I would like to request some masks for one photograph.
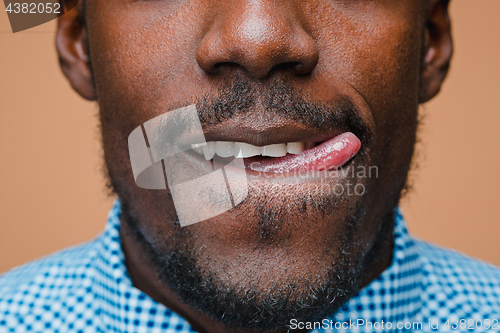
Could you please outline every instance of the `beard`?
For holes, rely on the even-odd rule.
[[[310,322],[333,316],[344,304],[360,290],[364,275],[389,241],[393,229],[394,217],[393,212],[384,217],[371,251],[365,255],[359,248],[354,238],[359,228],[359,222],[366,213],[360,202],[339,225],[345,226],[337,237],[339,246],[314,274],[308,273],[301,275],[291,274],[286,270],[249,269],[243,263],[230,265],[219,262],[204,253],[203,247],[197,244],[195,235],[187,229],[176,225],[176,233],[172,236],[173,242],[166,247],[152,245],[140,231],[140,224],[132,208],[127,202],[122,200],[122,219],[128,226],[135,239],[141,244],[162,282],[169,286],[185,303],[228,327],[267,331],[288,326],[292,318],[302,322]],[[266,245],[283,239],[276,239],[276,235],[289,224],[290,209],[285,212],[267,204],[254,206],[256,210],[254,216],[259,225],[261,245],[259,250],[266,249]],[[320,212],[322,204],[316,203]],[[242,275],[252,278],[237,278]]]
[[[334,315],[361,287],[365,273],[372,265],[390,238],[394,222],[393,210],[382,219],[370,250],[365,252],[366,245],[357,240],[362,223],[366,219],[368,203],[361,196],[354,199],[320,190],[318,186],[273,184],[267,185],[249,183],[249,196],[230,212],[254,227],[254,258],[229,263],[222,253],[214,257],[196,231],[197,226],[182,228],[175,214],[174,232],[169,240],[147,238],[141,231],[141,225],[149,221],[142,220],[129,199],[134,197],[130,189],[121,184],[109,169],[111,184],[121,200],[122,210],[121,217],[142,247],[163,283],[171,288],[185,303],[228,327],[267,331],[288,326],[291,318],[300,321],[315,321]],[[237,81],[215,99],[204,97],[197,103],[201,125],[212,125],[239,116],[251,118],[256,116],[252,111],[259,102],[267,112],[256,115],[272,122],[276,116],[290,119],[326,132],[331,128],[339,128],[350,131],[361,139],[363,146],[351,167],[368,165],[371,133],[357,114],[356,108],[347,98],[332,106],[307,103],[286,84],[280,83],[259,94],[244,81]],[[316,247],[328,249],[319,257],[307,258],[305,266],[309,266],[305,273],[294,269],[293,260],[287,259],[288,249],[296,245],[287,243],[291,234],[314,228],[314,223],[329,223],[335,225],[335,235],[319,239]],[[272,267],[264,262],[272,252],[284,256],[283,264]],[[356,184],[361,183],[354,174],[349,180]],[[295,193],[285,199],[279,193]],[[287,191],[287,186],[296,188]],[[217,220],[208,223],[222,223]]]

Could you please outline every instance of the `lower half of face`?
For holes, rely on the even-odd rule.
[[[196,64],[196,44],[202,37],[193,32],[203,31],[200,18],[218,12],[205,10],[210,3],[199,1],[205,6],[194,15],[189,5],[168,17],[170,22],[162,16],[145,24],[128,9],[123,9],[122,14],[131,16],[130,20],[114,17],[102,7],[90,28],[91,49],[105,48],[106,52],[92,51],[94,71],[101,111],[102,134],[106,161],[112,184],[123,204],[123,219],[133,230],[163,281],[180,295],[187,304],[230,326],[269,329],[285,325],[291,319],[313,320],[333,313],[364,284],[380,273],[376,263],[383,258],[390,262],[391,248],[386,246],[392,232],[393,215],[411,163],[416,134],[421,43],[421,16],[410,14],[421,6],[415,1],[393,1],[389,7],[382,1],[358,2],[341,2],[317,1],[318,7],[303,18],[320,49],[318,64],[308,75],[289,75],[290,66],[279,66],[264,79],[249,78],[245,65],[256,67],[265,63],[249,56],[237,66],[219,65],[219,71],[204,73]],[[237,182],[235,193],[245,190],[245,198],[228,210],[197,223],[181,227],[173,190],[145,190],[137,186],[132,175],[126,138],[134,128],[167,111],[194,103],[198,106],[214,141],[238,141],[266,145],[280,138],[293,137],[289,132],[319,133],[320,140],[310,143],[310,149],[325,143],[329,136],[349,132],[357,136],[361,145],[354,155],[331,170],[295,181],[275,170],[249,170],[244,186]],[[268,5],[254,8],[241,17],[248,19],[252,14],[262,23],[266,16],[287,15],[296,8],[275,7],[266,14],[263,10],[277,2],[263,2]],[[135,2],[134,6],[151,15],[158,4]],[[202,203],[186,198],[182,207],[197,210]],[[127,45],[116,36],[126,36],[126,29],[136,29]],[[144,51],[145,41],[158,48],[158,52]],[[261,50],[260,46],[243,45],[239,50]],[[170,36],[169,42],[155,40],[160,33]],[[289,91],[299,91],[303,97],[299,100]],[[226,91],[220,88],[227,82],[234,87]],[[145,30],[144,25],[159,24],[155,29]],[[228,25],[238,21],[224,21],[229,15],[219,18]],[[311,2],[293,2],[298,8]],[[244,80],[234,83],[235,73]],[[114,29],[122,29],[119,34],[108,33]],[[287,38],[269,39],[274,43]],[[258,133],[259,140],[247,132]],[[178,47],[169,47],[169,43],[178,43]],[[350,112],[358,117],[344,117]]]
[[[123,205],[123,220],[134,232],[152,264],[165,283],[179,294],[183,301],[226,325],[243,328],[270,329],[286,325],[291,318],[305,321],[318,319],[334,313],[345,301],[384,269],[390,261],[391,247],[387,246],[392,234],[393,212],[398,202],[411,161],[416,129],[416,109],[404,121],[405,126],[397,126],[380,133],[373,131],[369,140],[365,136],[357,153],[335,169],[299,174],[252,170],[251,163],[240,166],[244,173],[244,180],[233,181],[231,188],[233,201],[242,197],[234,206],[211,217],[183,227],[181,214],[215,207],[223,200],[218,190],[220,184],[199,182],[196,193],[208,193],[208,201],[186,196],[180,202],[172,189],[150,190],[139,188],[132,177],[126,141],[107,125],[116,123],[103,121],[103,133],[106,161],[111,181]],[[169,164],[164,162],[168,183],[177,183],[181,176],[168,179]],[[198,156],[194,153],[186,157],[195,161],[204,160],[204,156]],[[231,173],[239,167],[233,167],[232,171],[227,167],[225,176],[231,179]],[[382,270],[375,262],[386,262]],[[273,157],[265,157],[272,164]],[[188,164],[180,173],[190,168]]]
[[[246,191],[246,197],[233,208],[214,217],[188,226],[180,226],[179,219],[170,190],[146,190],[137,188],[115,162],[108,162],[111,179],[123,204],[122,220],[134,231],[136,240],[141,243],[156,270],[165,283],[179,294],[183,301],[226,325],[242,328],[269,329],[285,326],[292,317],[302,321],[319,319],[332,314],[365,283],[378,274],[375,263],[382,255],[389,261],[391,247],[387,245],[392,235],[393,211],[404,183],[409,160],[401,160],[400,174],[385,174],[384,160],[369,149],[362,149],[352,159],[334,171],[316,173],[299,181],[292,177],[281,177],[279,173],[269,178],[253,172],[246,174],[246,182],[232,187],[233,196]],[[193,200],[186,205],[194,210],[206,203]],[[218,193],[212,193],[212,202],[218,202]]]

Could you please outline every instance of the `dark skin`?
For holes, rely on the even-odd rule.
[[[212,219],[186,227],[191,236],[182,239],[192,248],[203,249],[197,258],[198,265],[226,283],[253,283],[264,293],[277,281],[311,279],[323,273],[325,266],[343,249],[337,235],[346,229],[345,218],[354,206],[361,205],[366,213],[357,221],[356,233],[350,238],[352,255],[345,258],[353,262],[356,255],[368,255],[374,248],[381,225],[398,202],[411,164],[418,122],[418,106],[436,95],[447,73],[452,51],[447,1],[434,0],[312,1],[247,0],[235,1],[165,1],[87,0],[85,13],[87,30],[82,23],[80,9],[61,16],[56,40],[62,69],[75,90],[84,98],[97,101],[100,109],[105,157],[112,183],[120,198],[132,208],[139,225],[138,230],[148,244],[159,251],[168,251],[178,239],[180,227],[167,221],[175,221],[175,210],[167,191],[144,190],[135,185],[128,157],[127,137],[134,128],[163,112],[194,103],[200,96],[217,94],[222,86],[236,76],[245,78],[258,92],[277,80],[285,79],[311,102],[327,103],[346,95],[356,107],[363,122],[373,135],[370,144],[364,146],[364,159],[357,155],[351,163],[378,166],[379,174],[376,179],[356,179],[369,190],[365,196],[344,198],[325,216],[311,210],[307,219],[292,213],[287,217],[288,228],[275,228],[271,237],[263,239],[252,204],[238,208],[248,213],[243,218],[237,208]],[[231,327],[199,310],[195,304],[186,304],[168,284],[161,281],[144,248],[126,222],[122,224],[122,244],[129,272],[136,287],[184,317],[200,332],[247,332],[246,328]],[[285,139],[295,133],[308,132],[303,126],[284,117],[277,122],[251,121],[236,117],[225,123],[203,128],[208,141],[237,141],[260,145],[269,144],[270,137]],[[359,287],[365,286],[389,266],[392,258],[391,234],[387,234],[376,256],[364,269]],[[268,203],[275,208],[295,192],[312,193],[316,185],[307,183],[278,189]],[[265,196],[267,187],[257,182],[256,196]],[[274,332],[286,332],[286,327],[277,327]],[[255,114],[267,111],[255,109]]]

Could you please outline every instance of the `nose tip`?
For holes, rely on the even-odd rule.
[[[272,71],[285,70],[289,71],[296,75],[305,75],[311,72],[315,68],[319,58],[319,51],[316,43],[310,35],[302,28],[297,20],[293,18],[292,13],[274,10],[275,8],[260,8],[258,12],[245,12],[233,13],[222,18],[213,25],[199,43],[196,54],[196,60],[201,69],[208,73],[217,74],[229,67],[241,67],[251,78],[262,79],[270,75]]]

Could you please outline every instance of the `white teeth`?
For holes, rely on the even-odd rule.
[[[262,148],[250,144],[244,143],[235,143],[234,148],[234,157],[237,158],[247,158],[259,155],[261,155],[262,151]]]
[[[263,147],[262,148],[262,156],[279,157],[285,156],[287,153],[287,145],[285,144],[275,144],[271,145],[267,145]]]
[[[295,142],[269,145],[260,147],[245,143],[237,142],[218,141],[216,142],[211,142],[196,144],[191,144],[192,150],[199,154],[204,156],[206,160],[212,160],[215,154],[221,157],[247,158],[259,155],[273,157],[280,157],[284,156],[288,153],[297,155],[301,153],[305,150],[305,142]]]
[[[214,157],[215,153],[215,142],[209,142],[204,146],[203,147],[203,154],[205,158],[207,161],[212,159]]]
[[[230,157],[234,156],[234,142],[221,141],[217,141],[215,145],[215,151],[219,156],[224,158],[226,157]]]
[[[305,146],[303,142],[293,142],[287,144],[287,152],[291,154],[295,154],[297,155],[301,153],[301,152],[305,150]]]

